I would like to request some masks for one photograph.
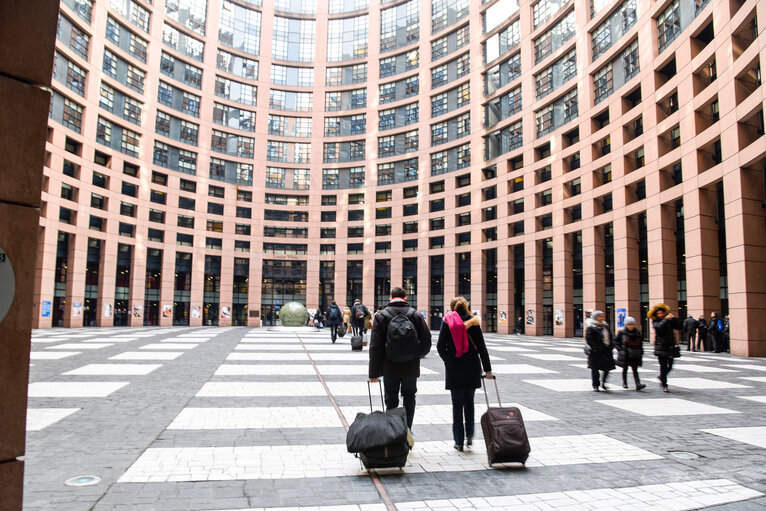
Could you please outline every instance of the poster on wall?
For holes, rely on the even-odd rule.
[[[41,311],[41,317],[46,317],[46,318],[51,316],[52,305],[52,301],[44,301],[42,302]]]
[[[481,317],[480,311],[478,310],[473,310],[472,313],[473,316],[476,316]]]
[[[82,302],[73,302],[72,315],[72,317],[82,317],[83,307],[83,306]]]
[[[200,306],[196,305],[192,306],[191,313],[191,318],[200,318],[201,316],[201,310]]]
[[[528,309],[526,315],[526,324],[529,325],[533,325],[534,323],[534,310],[530,309]]]
[[[428,319],[427,312],[426,310],[419,310],[418,312],[426,319]]]
[[[163,305],[162,308],[162,317],[165,318],[171,318],[172,316],[172,306],[170,305]]]
[[[143,305],[141,304],[137,304],[133,306],[133,317],[136,318],[141,318],[143,314]]]
[[[221,309],[221,318],[224,319],[230,319],[231,317],[231,308],[227,306],[223,306]]]
[[[618,308],[617,311],[617,327],[620,328],[624,328],[625,324],[625,320],[627,316],[625,308]]]
[[[499,324],[504,325],[508,323],[508,315],[506,311],[499,311]]]
[[[563,310],[559,309],[558,308],[555,312],[555,325],[560,326],[564,324],[564,315]]]
[[[104,304],[103,307],[103,317],[106,318],[111,318],[113,314],[113,308],[112,304]]]

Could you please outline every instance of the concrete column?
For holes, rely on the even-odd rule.
[[[175,250],[165,245],[163,248],[161,283],[159,305],[159,326],[172,326],[173,316],[175,261]],[[168,317],[165,317],[164,308],[170,306],[170,313]]]
[[[431,284],[430,263],[429,256],[427,251],[422,251],[418,256],[417,285],[417,296],[418,310],[426,310],[426,322],[429,323],[430,311],[430,298]],[[427,239],[423,240],[422,237],[420,243],[427,243]]]
[[[678,303],[677,296],[676,240],[675,235],[675,209],[670,205],[656,205],[647,209],[648,272],[649,276],[649,299],[650,307],[658,303],[665,303],[673,313],[677,314]]]
[[[262,324],[261,309],[262,273],[262,257],[251,257],[250,261],[249,274],[248,301],[248,316],[247,325],[253,327],[257,327]],[[250,314],[255,310],[257,313],[257,317],[254,317]]]
[[[753,168],[740,168],[724,174],[724,191],[727,253],[731,354],[748,356],[766,356],[766,272],[766,223],[764,219],[763,196],[764,191],[763,172],[759,164]]]
[[[721,307],[720,292],[720,279],[718,237],[718,226],[716,220],[716,194],[715,189],[705,189],[699,188],[684,194],[684,214],[687,294],[688,311],[696,318],[703,313],[707,319],[712,311],[720,311]]]
[[[448,308],[449,302],[453,297],[457,296],[457,256],[453,249],[445,252],[444,257],[444,313],[448,312]],[[451,237],[445,235],[445,243],[452,243],[455,241],[448,241]]]
[[[603,229],[600,227],[584,227],[582,231],[583,269],[583,309],[604,310],[605,304],[605,273],[604,242]]]
[[[64,326],[68,328],[78,328],[83,326],[84,322],[84,298],[85,278],[87,263],[87,244],[88,240],[86,236],[71,234],[69,244],[68,269],[66,287],[66,294],[68,301],[64,315]]]
[[[308,308],[319,308],[319,295],[320,267],[318,254],[314,253],[312,255],[311,251],[318,249],[318,246],[310,246],[309,250],[310,252],[307,261],[306,292],[306,302],[304,305]]]
[[[513,278],[514,274],[512,266],[513,262],[511,258],[511,248],[507,246],[500,246],[497,253],[498,257],[498,284],[498,333],[505,334],[509,334],[513,332],[513,327],[515,319],[513,316]],[[501,314],[505,312],[506,318],[505,323],[501,323]]]
[[[234,259],[233,257],[222,256],[221,261],[220,291],[219,296],[219,316],[218,320],[220,326],[231,326],[231,310],[233,297]],[[229,318],[224,318],[222,314],[224,307],[229,307]]]
[[[615,219],[613,223],[614,235],[615,305],[615,309],[626,308],[626,314],[640,320],[640,266],[638,246],[638,223],[635,217],[621,217]]]
[[[534,240],[525,242],[525,303],[523,319],[525,323],[525,333],[528,335],[542,335],[543,328],[542,285],[542,254],[541,241],[537,240]],[[529,324],[528,318],[530,310],[534,320],[532,324]]]
[[[335,261],[334,279],[335,299],[342,310],[344,306],[349,306],[353,305],[345,303],[347,294],[348,283],[346,259],[345,257],[338,257]]]
[[[553,302],[554,314],[554,336],[559,337],[572,337],[574,333],[573,288],[573,272],[572,237],[561,232],[553,237],[553,290],[554,298]],[[563,313],[563,324],[557,324],[556,311],[560,309]]]
[[[52,226],[41,228],[38,243],[37,259],[35,277],[35,293],[33,296],[34,306],[33,328],[50,328],[52,325],[53,313],[52,309],[48,317],[42,317],[42,303],[46,301],[50,302],[52,308],[55,285],[55,270],[58,235],[58,230]]]
[[[363,304],[368,305],[368,308],[374,305],[375,301],[375,259],[369,259],[365,258],[363,264],[363,278],[362,295],[361,299]],[[355,299],[358,297],[352,297]]]
[[[481,310],[482,320],[484,320],[485,305],[486,301],[485,296],[486,288],[485,283],[486,265],[484,256],[484,252],[481,248],[481,245],[474,245],[479,248],[473,248],[471,252],[471,295],[470,306],[471,310]]]
[[[396,249],[395,253],[402,254],[391,257],[390,262],[390,286],[392,290],[394,286],[395,287],[401,287],[403,284],[403,259],[402,259],[405,254],[401,251],[400,244]]]
[[[59,2],[51,0],[31,0],[27,2],[4,2],[0,25],[0,134],[0,151],[3,155],[3,164],[0,168],[0,225],[0,344],[0,408],[2,415],[0,426],[0,509],[10,511],[22,510],[24,469],[25,435],[30,344],[33,310],[39,314],[39,308],[32,308],[37,258],[42,179],[46,134],[46,123],[51,94],[41,87],[49,87]],[[13,285],[9,282],[13,274]]]
[[[131,264],[130,293],[129,307],[130,311],[128,322],[129,326],[138,327],[143,326],[144,315],[143,311],[145,290],[147,249],[145,245],[137,243],[134,247],[133,251]],[[194,275],[198,275],[195,271],[192,276],[192,283],[194,286]]]
[[[99,293],[97,317],[97,324],[101,327],[112,327],[114,321],[115,281],[117,254],[117,243],[101,240],[101,259],[99,271]],[[111,304],[111,314],[108,318],[104,316],[104,307]]]

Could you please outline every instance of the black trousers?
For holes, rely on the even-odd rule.
[[[671,372],[673,365],[674,358],[659,356],[658,361],[660,368],[660,380],[663,386],[667,386],[667,375]]]
[[[623,384],[627,386],[627,376],[628,368],[632,369],[632,371],[636,384],[640,383],[638,371],[638,366],[636,362],[630,363],[626,362],[622,369],[622,376]]]
[[[603,371],[603,379],[600,378],[600,370],[593,368],[591,368],[592,384],[594,387],[598,387],[601,385],[605,385],[608,377],[609,371]]]

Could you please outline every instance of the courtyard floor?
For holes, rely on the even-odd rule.
[[[504,405],[517,403],[525,419],[533,452],[526,466],[488,466],[480,427],[473,447],[461,453],[452,448],[450,397],[443,384],[444,367],[434,349],[422,362],[414,427],[415,445],[404,470],[388,470],[371,477],[345,448],[345,427],[359,411],[370,411],[366,380],[368,352],[351,352],[348,335],[331,345],[328,329],[214,328],[53,329],[33,331],[27,429],[25,510],[268,510],[281,508],[342,511],[510,509],[515,510],[766,509],[766,361],[721,354],[684,352],[669,378],[670,394],[663,393],[656,379],[658,368],[649,346],[642,371],[645,391],[622,390],[619,373],[610,375],[610,392],[592,392],[581,340],[486,334]],[[64,485],[65,480],[82,475],[99,476],[100,483],[80,487]],[[476,391],[477,421],[485,408],[483,391]],[[381,406],[377,388],[373,387],[373,403]]]

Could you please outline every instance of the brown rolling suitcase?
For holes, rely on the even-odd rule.
[[[481,424],[487,452],[489,464],[518,462],[525,465],[531,450],[524,423],[520,410],[516,407],[502,407],[500,400],[499,389],[495,378],[495,384],[499,407],[491,407],[487,396],[486,385],[484,385],[484,392],[488,410],[481,418]]]

